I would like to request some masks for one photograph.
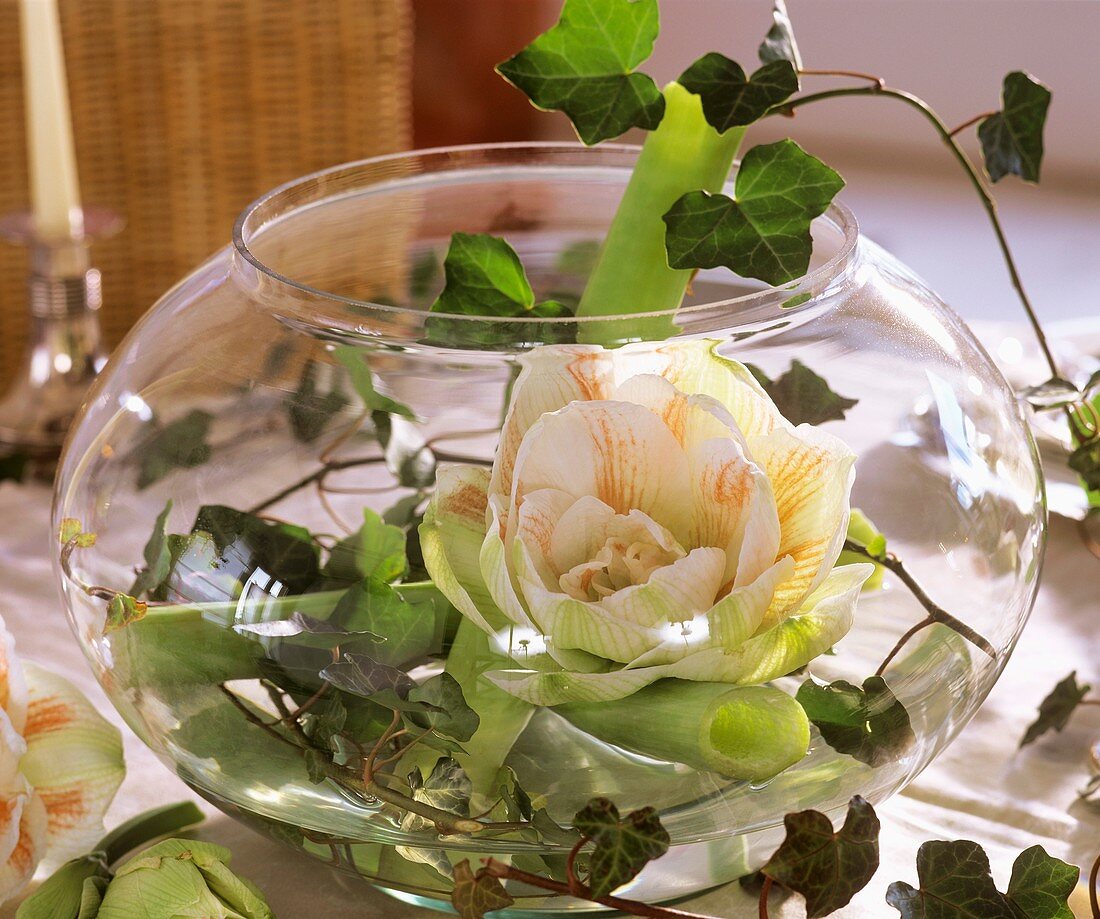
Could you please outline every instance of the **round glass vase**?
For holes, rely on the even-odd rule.
[[[851,212],[837,205],[815,223],[811,272],[780,290],[705,270],[674,316],[502,320],[431,313],[451,232],[494,233],[517,249],[538,298],[575,303],[638,154],[634,148],[513,145],[416,152],[337,167],[280,187],[245,210],[228,245],[165,295],[116,350],[71,435],[58,482],[55,523],[76,519],[95,545],[74,535],[59,553],[58,575],[74,630],[106,692],[133,730],[198,794],[258,829],[424,906],[449,902],[454,864],[491,857],[531,872],[561,876],[573,815],[593,797],[610,798],[621,810],[656,807],[672,845],[619,893],[654,903],[685,898],[755,870],[781,839],[783,814],[812,807],[838,817],[853,794],[878,804],[914,778],[963,728],[997,679],[1033,605],[1046,517],[1035,450],[1010,389],[961,320],[906,267],[860,234]],[[880,530],[898,563],[886,573],[841,550],[851,502]],[[507,880],[515,917],[600,909]],[[754,483],[750,494],[707,478],[709,449]],[[743,592],[761,570],[775,577],[762,602]],[[644,612],[616,600],[628,591],[655,603]],[[818,376],[845,401],[821,403]],[[843,696],[850,721],[823,710]]]

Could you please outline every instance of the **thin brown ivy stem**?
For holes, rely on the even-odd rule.
[[[583,896],[583,892],[584,887],[576,871],[576,861],[581,850],[589,841],[588,837],[582,836],[573,847],[567,856],[566,871],[567,882],[574,897]]]
[[[772,878],[765,875],[761,889],[758,907],[758,919],[769,919],[768,906],[769,897],[773,883]]]
[[[590,890],[582,885],[576,893],[570,889],[570,885],[518,869],[489,857],[484,862],[486,872],[491,876],[501,879],[509,879],[562,895],[579,897],[620,911],[630,915],[645,917],[649,919],[713,919],[704,915],[675,909],[657,906],[615,896],[593,897]]]
[[[1098,880],[1100,880],[1100,855],[1098,855],[1092,866],[1089,878],[1089,892],[1090,904],[1093,915],[1093,919],[1100,919],[1100,900],[1098,900]]]
[[[927,618],[905,633],[880,667],[876,675],[881,675],[885,668],[907,642],[920,630],[934,623],[939,623],[951,629],[995,660],[997,655],[996,650],[988,640],[934,602],[907,569],[900,559],[891,553],[880,556],[873,555],[862,545],[852,540],[845,540],[844,549],[883,566],[897,577],[921,604],[927,612]]]
[[[304,702],[289,716],[292,720],[297,721],[313,707],[327,692],[330,687],[329,682],[323,682],[318,690]]]
[[[953,128],[949,133],[951,137],[954,137],[966,129],[998,113],[994,111],[988,111],[980,114],[976,115]]]
[[[255,515],[273,506],[298,491],[318,481],[322,481],[326,476],[333,472],[356,467],[384,463],[386,457],[377,455],[366,457],[358,457],[341,460],[331,460],[322,464],[319,468],[287,486],[278,492],[248,509],[247,513]]]
[[[343,519],[329,500],[324,483],[323,477],[317,481],[315,485],[318,501],[334,523],[346,533],[350,533],[355,529]]]
[[[1061,379],[1057,363],[1037,315],[1023,285],[1013,254],[1000,220],[995,201],[974,164],[952,135],[951,131],[928,104],[915,95],[877,83],[870,86],[846,87],[804,95],[774,107],[768,114],[790,114],[803,105],[828,99],[851,96],[863,96],[889,98],[901,101],[918,111],[935,129],[965,173],[978,195],[991,223],[1008,270],[1012,284],[1021,302],[1044,357],[1054,378]]]
[[[885,88],[885,83],[884,78],[859,71],[826,69],[799,69],[798,74],[801,76],[826,76],[849,77],[868,81],[881,88]]]

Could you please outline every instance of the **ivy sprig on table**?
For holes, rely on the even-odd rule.
[[[603,798],[590,801],[574,818],[572,826],[579,836],[570,853],[564,881],[526,871],[489,857],[475,870],[467,860],[455,865],[452,904],[463,919],[484,919],[487,913],[514,905],[515,900],[501,881],[509,880],[556,894],[587,900],[628,914],[656,919],[709,919],[702,914],[640,902],[614,893],[637,878],[649,863],[662,857],[669,848],[669,836],[652,808],[637,809],[623,817],[613,803]],[[988,858],[978,844],[968,840],[930,841],[921,846],[916,861],[918,887],[901,880],[890,885],[885,901],[907,919],[922,919],[934,915],[942,919],[1073,919],[1067,904],[1081,871],[1049,855],[1040,845],[1027,849],[1016,859],[1006,893],[999,892],[990,871]],[[845,906],[873,879],[879,867],[879,820],[871,804],[857,795],[850,801],[843,824],[838,830],[824,813],[812,810],[785,815],[785,838],[747,887],[758,889],[760,919],[767,919],[770,901],[774,892],[794,892],[804,899],[808,919],[829,916]]]

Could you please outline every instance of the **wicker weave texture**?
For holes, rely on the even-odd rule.
[[[124,215],[126,227],[119,236],[97,246],[92,257],[104,276],[103,326],[112,346],[161,293],[230,239],[233,222],[246,203],[276,184],[329,165],[409,147],[411,0],[60,0],[83,202],[108,206]],[[29,207],[17,2],[0,0],[0,213]],[[0,244],[0,386],[18,366],[25,337],[25,254],[15,247]]]

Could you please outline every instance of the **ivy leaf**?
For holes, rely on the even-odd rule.
[[[345,647],[365,642],[378,643],[385,641],[384,637],[369,631],[348,631],[326,620],[317,619],[299,612],[293,612],[289,618],[259,622],[234,625],[234,631],[263,638],[274,638],[293,639],[295,644],[313,648],[326,649]]]
[[[441,266],[435,250],[428,250],[419,256],[412,266],[409,277],[409,295],[415,302],[425,299],[437,285],[441,271]]]
[[[103,631],[104,635],[110,634],[144,618],[147,612],[147,603],[138,600],[131,596],[119,593],[112,597],[107,606],[106,620]]]
[[[653,808],[648,807],[633,811],[622,819],[616,806],[604,797],[591,800],[574,818],[573,827],[592,842],[594,847],[589,858],[587,885],[596,899],[606,896],[636,877],[648,862],[665,854],[670,844],[670,839]]]
[[[400,416],[411,421],[417,421],[415,413],[407,406],[377,391],[374,385],[374,378],[364,350],[351,345],[336,347],[333,352],[337,360],[348,370],[353,387],[367,409]]]
[[[288,396],[285,403],[291,430],[296,439],[304,443],[312,443],[321,435],[332,418],[348,405],[349,399],[336,381],[328,391],[323,392],[318,389],[316,380],[318,364],[310,360],[303,368],[297,389]]]
[[[169,499],[164,508],[155,520],[153,531],[143,550],[145,566],[138,574],[129,592],[138,597],[146,593],[151,596],[169,575],[172,563],[171,553],[168,546],[167,519],[174,503]]]
[[[385,465],[400,486],[421,489],[429,487],[435,483],[436,463],[434,454],[426,444],[415,424],[400,416],[376,410],[372,415],[376,438],[384,451]]]
[[[762,370],[754,365],[747,365],[749,370],[771,398],[782,415],[794,425],[803,423],[818,425],[831,420],[844,420],[847,411],[857,404],[858,400],[841,396],[831,390],[826,380],[795,358],[789,369],[775,380],[770,379]]]
[[[339,690],[365,698],[370,698],[385,691],[389,692],[401,700],[406,700],[416,684],[405,672],[376,660],[362,653],[344,653],[341,660],[330,665],[320,672],[320,676]]]
[[[305,593],[315,586],[320,577],[319,550],[310,533],[302,527],[268,521],[249,513],[220,505],[206,505],[199,509],[191,535],[207,534],[213,542],[216,557],[209,560],[208,567],[229,578],[236,578],[239,590],[261,569],[269,583],[280,582],[284,587],[283,593]],[[172,551],[171,537],[168,551]]]
[[[94,546],[97,538],[95,533],[85,532],[81,520],[74,518],[63,518],[59,528],[59,541],[63,546],[75,540],[75,546],[81,548],[87,548]]]
[[[467,703],[459,683],[451,674],[444,671],[411,691],[408,697],[410,701],[425,702],[435,710],[415,720],[422,721],[422,725],[461,742],[470,741],[480,725],[480,717]]]
[[[1002,110],[984,119],[977,128],[987,174],[994,183],[1009,174],[1014,174],[1029,182],[1038,182],[1043,151],[1043,131],[1051,96],[1050,91],[1032,76],[1020,71],[1013,71],[1004,78],[1002,92]]]
[[[1079,475],[1086,488],[1091,491],[1100,490],[1100,440],[1095,440],[1080,445],[1073,450],[1068,459],[1069,468]]]
[[[334,738],[340,734],[343,730],[348,718],[347,708],[337,693],[330,693],[322,702],[306,714],[305,729],[307,734],[314,743],[326,748],[331,747]]]
[[[1051,856],[1038,844],[1023,851],[1015,860],[1006,896],[1015,909],[1020,919],[1074,919],[1074,914],[1068,905],[1068,898],[1076,886],[1080,876],[1080,869]]]
[[[451,897],[452,906],[462,919],[484,919],[486,913],[507,908],[513,904],[514,900],[498,878],[492,876],[483,868],[473,874],[468,859],[455,864],[453,871],[454,886]]]
[[[570,119],[580,139],[588,146],[618,136],[631,127],[655,130],[664,115],[665,101],[655,82],[634,69],[649,57],[659,30],[658,0],[565,0],[559,22],[514,56],[495,68],[503,77],[525,93],[538,109],[563,111]]]
[[[358,531],[334,545],[322,571],[324,576],[338,580],[349,580],[372,579],[387,583],[394,581],[404,573],[406,568],[405,546],[406,536],[401,528],[385,523],[379,515],[369,508],[363,510],[364,522]]]
[[[206,441],[214,416],[204,411],[195,409],[178,419],[156,430],[138,446],[134,452],[140,459],[137,487],[140,491],[154,484],[176,469],[192,468],[207,462],[211,455],[211,448]]]
[[[836,172],[789,140],[755,147],[745,155],[735,181],[735,199],[698,190],[683,195],[664,216],[669,266],[678,269],[727,267],[744,277],[756,278],[773,285],[783,284],[806,274],[812,250],[810,223],[824,212],[845,183]]]
[[[841,679],[822,687],[812,680],[805,681],[796,693],[796,699],[806,712],[807,716],[817,727],[826,743],[836,750],[873,767],[893,761],[913,744],[915,738],[907,710],[891,691],[881,676],[873,676],[866,679],[861,688]]]
[[[1027,729],[1020,743],[1021,748],[1033,742],[1046,733],[1052,730],[1058,732],[1063,730],[1072,714],[1091,689],[1090,684],[1078,685],[1076,679],[1076,671],[1072,671],[1066,678],[1059,682],[1040,704],[1038,717]]]
[[[510,822],[532,821],[535,811],[531,797],[520,784],[513,770],[505,766],[500,770],[503,775],[499,789],[499,794],[505,810],[505,819]]]
[[[761,870],[774,881],[795,891],[805,897],[808,919],[825,916],[845,906],[871,879],[879,865],[878,839],[880,823],[871,805],[860,796],[851,798],[843,827],[835,833],[830,819],[820,812],[811,810],[788,814],[783,818],[787,837]]]
[[[554,300],[538,302],[517,254],[504,239],[487,234],[454,233],[444,263],[445,287],[429,311],[454,315],[526,319],[565,317],[573,315],[566,306]],[[463,322],[440,316],[428,318],[429,340],[443,341],[452,346],[480,347],[525,340],[547,334],[554,340],[567,340],[575,335],[571,323],[548,329],[530,330],[527,323]]]
[[[733,127],[749,125],[761,118],[772,107],[786,100],[799,89],[799,81],[795,68],[789,60],[784,59],[767,62],[749,77],[738,63],[717,52],[711,52],[699,59],[681,75],[678,82],[690,92],[699,95],[707,122],[721,134]]]
[[[371,653],[381,662],[395,667],[429,655],[437,643],[437,618],[431,601],[408,603],[394,587],[374,579],[367,579],[352,587],[339,599],[330,620],[351,632],[369,632],[386,637],[385,642]]]
[[[991,875],[988,857],[977,843],[967,840],[925,842],[917,852],[918,889],[905,882],[895,882],[890,885],[886,897],[887,903],[899,911],[904,919],[1018,919],[1006,897],[998,891]]]
[[[773,23],[758,50],[759,59],[764,63],[782,60],[790,61],[796,71],[802,70],[803,66],[798,46],[794,36],[792,24],[784,0],[775,0],[772,13]]]

